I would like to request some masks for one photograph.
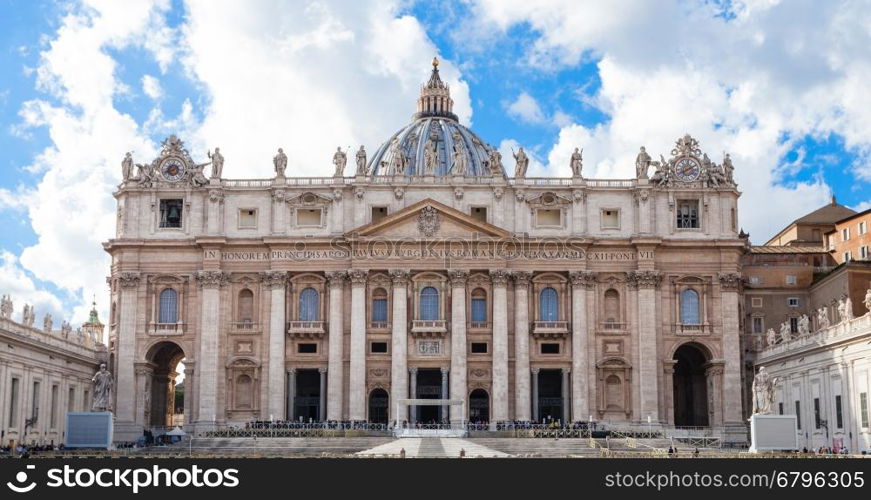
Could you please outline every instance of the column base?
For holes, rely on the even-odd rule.
[[[113,442],[117,443],[120,442],[132,442],[136,441],[143,436],[144,428],[135,422],[129,421],[116,420],[113,425]]]
[[[748,430],[747,424],[743,422],[726,422],[724,425],[724,442],[729,443],[738,443],[742,444],[749,443]]]

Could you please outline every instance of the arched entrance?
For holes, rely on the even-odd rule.
[[[376,423],[380,423],[384,424],[388,423],[388,403],[389,398],[388,393],[383,388],[376,388],[370,392],[369,399],[369,422]]]
[[[155,345],[148,351],[147,360],[152,364],[153,369],[150,381],[146,381],[146,389],[149,393],[146,398],[146,423],[153,427],[171,427],[184,424],[184,389],[176,390],[177,386],[183,379],[184,367],[182,361],[186,357],[181,347],[173,342],[165,341]]]
[[[676,351],[673,358],[676,362],[674,367],[673,382],[674,406],[674,426],[709,426],[707,386],[705,373],[706,365],[709,360],[703,347],[692,343],[681,345]]]
[[[469,398],[469,422],[474,423],[489,423],[490,414],[489,397],[488,392],[481,388],[471,391]]]

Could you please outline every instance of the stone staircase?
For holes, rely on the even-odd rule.
[[[393,437],[343,437],[340,438],[195,438],[190,448],[193,452],[222,454],[273,455],[292,455],[352,454],[394,441]],[[181,451],[188,451],[189,442],[185,441],[168,448],[177,448]]]
[[[590,447],[588,439],[567,439],[515,438],[470,438],[472,443],[494,449],[516,457],[535,457],[552,458],[572,456],[587,456],[594,457],[599,455],[599,451]]]

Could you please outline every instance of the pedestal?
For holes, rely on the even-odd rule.
[[[750,417],[751,433],[751,446],[749,452],[754,453],[769,451],[798,450],[797,424],[796,415],[763,415],[755,414]]]

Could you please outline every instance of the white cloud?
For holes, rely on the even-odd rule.
[[[59,299],[47,291],[38,290],[36,284],[22,269],[15,254],[5,251],[0,251],[0,290],[3,295],[8,295],[12,298],[15,309],[13,315],[13,319],[20,322],[24,303],[33,306],[36,312],[36,320],[33,325],[41,328],[44,315],[48,313],[52,315],[57,329],[65,317],[62,305]]]
[[[475,29],[463,28],[462,33],[499,31],[506,37],[510,28],[525,23],[536,35],[521,63],[536,70],[553,70],[596,58],[601,86],[597,93],[580,98],[610,116],[608,122],[592,128],[563,123],[558,142],[548,154],[547,173],[566,175],[568,154],[576,145],[585,148],[585,176],[632,177],[634,158],[642,144],[655,156],[669,152],[675,139],[689,131],[715,161],[720,161],[723,150],[732,153],[741,192],[741,223],[751,232],[754,242],[763,241],[781,226],[826,202],[831,190],[818,176],[808,182],[781,184],[784,176],[810,167],[801,159],[787,166],[783,155],[808,135],[822,139],[832,132],[844,137],[846,147],[859,156],[853,172],[858,178],[871,179],[871,106],[867,106],[867,83],[871,78],[871,36],[866,28],[871,24],[871,11],[860,3],[799,1],[789,2],[736,2],[732,9],[736,17],[728,22],[716,15],[720,7],[714,3],[658,2],[635,0],[608,2],[501,0],[479,0],[473,4]]]
[[[143,92],[150,98],[153,100],[160,100],[164,94],[159,80],[153,76],[149,75],[144,75],[141,80]]]
[[[516,99],[512,103],[507,104],[506,109],[509,115],[527,123],[534,124],[540,124],[546,121],[545,115],[540,106],[537,100],[525,91],[520,93]]]

